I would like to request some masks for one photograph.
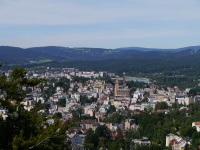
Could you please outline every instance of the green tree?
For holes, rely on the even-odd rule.
[[[200,87],[196,87],[191,89],[190,90],[188,94],[188,96],[195,96],[200,94]]]
[[[62,118],[62,113],[58,112],[56,113],[51,117],[54,118],[58,119]]]
[[[91,130],[93,129],[89,129],[87,133],[86,132],[86,136],[84,142],[84,148],[89,150],[93,150],[97,149],[98,144],[99,142],[99,140],[97,136],[94,132],[94,131]]]
[[[44,80],[36,79],[31,80],[25,77],[26,71],[21,68],[16,68],[12,70],[12,71],[9,77],[6,77],[4,73],[0,77],[0,82],[3,84],[0,84],[0,92],[5,95],[5,100],[0,100],[0,106],[8,110],[8,116],[5,121],[0,118],[0,137],[4,137],[0,141],[0,149],[12,149],[16,150],[23,149],[36,149],[40,150],[45,149],[71,149],[69,141],[67,142],[66,132],[69,128],[69,127],[73,125],[72,123],[68,124],[59,121],[59,119],[55,119],[55,123],[52,125],[48,125],[46,121],[48,117],[44,114],[38,113],[39,108],[29,111],[25,110],[23,106],[21,106],[19,102],[22,101],[26,94],[23,90],[23,86],[36,86],[39,82]],[[11,104],[10,100],[16,100],[17,103]],[[41,107],[39,102],[36,107]]]
[[[65,107],[66,105],[66,98],[60,98],[57,103],[57,105],[61,107]]]
[[[65,130],[63,130],[62,125],[60,122],[55,122],[54,124],[44,129],[42,129],[40,133],[34,136],[32,133],[28,139],[24,134],[24,131],[20,131],[20,134],[15,136],[14,137],[12,144],[12,146],[14,150],[25,149],[45,149],[49,150],[56,149],[60,149],[60,150],[65,148],[69,149],[70,148],[69,143],[66,142],[66,137]]]
[[[116,110],[116,109],[114,105],[110,105],[109,109],[107,110],[106,115],[111,114],[117,111]]]
[[[166,109],[168,109],[169,106],[168,105],[166,102],[160,102],[155,105],[155,110]]]
[[[111,131],[104,125],[102,126],[98,126],[95,131],[95,133],[97,136],[98,137],[103,137],[107,139],[108,140],[112,139],[111,138]]]
[[[121,123],[124,119],[125,121],[125,117],[120,114],[121,113],[116,112],[115,113],[111,113],[113,114],[109,116],[104,119],[105,122],[116,123]]]
[[[61,77],[58,82],[56,82],[55,86],[58,87],[58,86],[64,88],[62,89],[66,92],[69,90],[70,86],[70,80],[65,77]]]
[[[98,101],[96,100],[98,99],[93,97],[89,98],[85,95],[81,95],[80,98],[81,105],[84,105],[88,103],[92,103]]]
[[[24,86],[32,86],[32,87],[37,85],[38,84],[42,81],[44,81],[44,79],[29,79],[26,77],[26,73],[27,73],[25,69],[21,68],[14,68],[11,72],[9,77],[6,77],[5,74],[2,74],[0,77],[1,86],[0,87],[0,92],[3,93],[7,101],[8,100],[16,100],[18,102],[22,101],[25,98],[26,94],[24,90],[23,89]]]

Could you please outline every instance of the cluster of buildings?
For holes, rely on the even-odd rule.
[[[167,136],[166,134],[166,147],[171,147],[172,149],[173,150],[184,150],[186,145],[186,144],[191,145],[191,139],[187,137],[188,138],[183,138],[177,135],[172,134],[168,134]]]
[[[138,126],[134,119],[128,118],[121,123],[109,122],[103,122],[104,118],[113,115],[108,113],[111,106],[114,106],[117,112],[125,116],[129,113],[138,114],[150,110],[158,112],[162,110],[155,110],[156,103],[165,102],[170,108],[161,111],[168,113],[171,106],[174,103],[182,104],[186,106],[192,103],[200,103],[200,96],[192,97],[192,98],[187,96],[188,89],[181,91],[177,87],[169,88],[167,90],[158,90],[155,85],[151,84],[149,79],[145,78],[127,77],[124,73],[123,77],[116,76],[115,73],[87,71],[80,71],[74,68],[48,68],[43,72],[30,71],[26,74],[28,78],[45,78],[49,79],[54,78],[58,80],[62,77],[64,77],[70,80],[70,86],[68,91],[64,91],[63,87],[55,86],[55,82],[49,82],[41,88],[41,85],[31,88],[31,92],[27,94],[27,96],[22,103],[23,103],[25,109],[29,111],[33,108],[36,102],[45,103],[49,105],[48,112],[49,114],[62,113],[62,120],[70,120],[73,116],[71,112],[73,111],[81,110],[80,115],[90,117],[90,119],[84,119],[80,121],[80,125],[77,130],[81,131],[84,134],[78,134],[78,132],[69,133],[68,136],[70,137],[73,149],[83,149],[83,140],[88,129],[95,130],[100,125],[106,125],[112,132],[113,139],[117,134],[116,132],[119,127],[122,131],[131,130],[129,129],[137,130]],[[166,146],[183,147],[188,141],[184,140],[177,136],[169,134],[166,138]],[[132,92],[126,84],[127,81],[143,82],[151,86],[148,88],[138,89]],[[44,91],[49,90],[49,86],[55,87],[56,91],[47,99],[45,98]],[[89,78],[86,83],[77,82],[73,82],[73,76]],[[151,144],[151,142],[146,139],[135,139],[134,143],[142,145],[143,144]],[[0,115],[5,120],[8,114],[7,110],[3,108],[0,108]],[[93,98],[95,101],[90,102],[83,104],[81,102],[83,96],[87,97],[89,101]],[[66,101],[65,106],[61,107],[57,105],[60,99],[65,99]],[[112,82],[108,84],[100,78],[110,77]],[[196,127],[198,132],[200,131],[200,124],[195,124],[191,125]],[[46,112],[45,108],[38,112]],[[5,74],[9,76],[9,71]]]

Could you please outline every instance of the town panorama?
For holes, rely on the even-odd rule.
[[[200,144],[200,115],[199,111],[200,107],[199,87],[181,89],[177,86],[172,87],[164,85],[159,85],[156,81],[149,78],[129,76],[125,73],[119,75],[113,72],[103,71],[86,71],[73,68],[59,68],[48,67],[37,70],[32,69],[26,70],[18,67],[11,70],[2,70],[0,78],[0,117],[0,136],[1,134],[0,147],[3,149],[63,149],[84,150],[103,149],[118,150],[125,149],[138,150],[142,149],[157,150],[171,149],[175,150],[190,149],[197,149]]]

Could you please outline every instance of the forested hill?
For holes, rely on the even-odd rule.
[[[182,57],[189,56],[187,57],[194,56],[200,56],[200,46],[196,46],[176,49],[161,49],[145,48],[133,47],[113,49],[93,48],[77,48],[59,47],[55,46],[41,47],[36,47],[24,49],[23,48],[4,46],[0,46],[0,61],[1,61],[5,64],[26,64],[39,61],[41,62],[44,61],[66,61],[71,60],[69,61],[76,60],[87,60],[91,61],[98,60],[121,59],[148,59],[173,58]]]
[[[135,75],[142,74],[145,76],[149,74],[159,74],[161,73],[168,76],[174,75],[179,76],[186,75],[190,77],[193,76],[200,76],[200,46],[193,47],[189,47],[177,49],[160,49],[134,48],[135,47],[129,48],[110,49],[94,48],[71,48],[50,46],[48,47],[41,47],[29,48],[25,49],[14,47],[0,46],[0,60],[3,64],[2,69],[10,69],[17,66],[28,68],[41,68],[41,66],[46,67],[74,67],[83,70],[108,71],[117,73],[121,74],[121,73],[125,72],[130,75]]]

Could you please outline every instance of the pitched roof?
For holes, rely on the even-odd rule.
[[[175,139],[174,139],[170,141],[169,145],[179,144],[177,140]]]
[[[82,123],[87,124],[93,124],[97,123],[96,120],[92,120],[86,119],[88,120],[82,120]]]

